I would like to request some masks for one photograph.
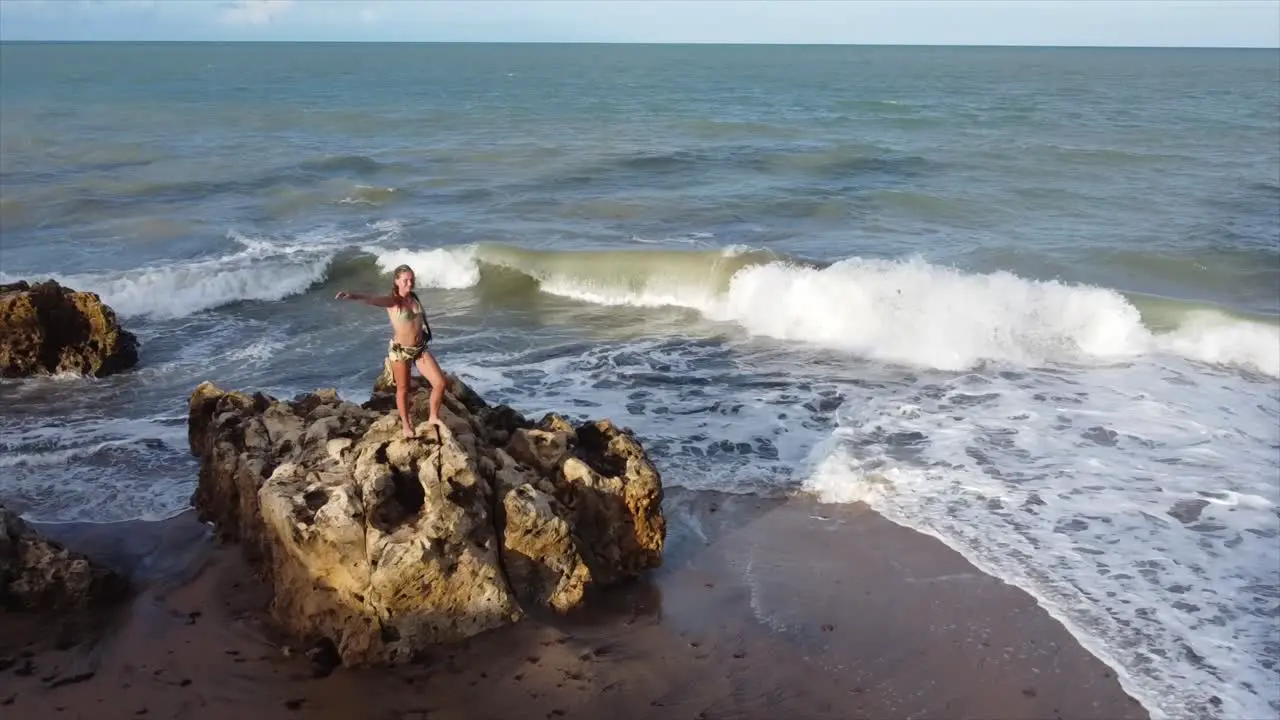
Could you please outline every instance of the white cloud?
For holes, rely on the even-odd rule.
[[[115,0],[110,5],[126,10],[154,10],[159,4],[158,0]]]
[[[294,0],[237,0],[228,4],[221,18],[222,22],[231,25],[251,25],[255,26],[268,25],[286,13],[294,4]]]

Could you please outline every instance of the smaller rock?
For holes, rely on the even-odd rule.
[[[22,377],[45,374],[72,373],[100,377],[131,368],[138,362],[137,338],[121,327],[114,312],[95,293],[76,291],[50,280],[33,285],[23,282],[0,285],[0,377]]]
[[[15,513],[0,505],[0,607],[21,611],[53,611],[80,610],[103,606],[121,599],[128,593],[128,582],[116,572],[97,565],[81,554],[67,550],[57,543],[41,537]]]

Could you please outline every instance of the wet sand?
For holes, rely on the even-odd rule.
[[[537,617],[435,652],[423,666],[326,672],[276,636],[265,620],[266,588],[251,575],[236,546],[218,546],[190,513],[163,523],[40,527],[41,532],[137,574],[144,586],[133,602],[96,621],[97,629],[8,613],[0,622],[0,718],[340,718],[461,720],[487,718],[934,718],[1146,718],[1147,713],[1123,692],[1111,671],[1081,647],[1025,593],[981,573],[938,541],[892,524],[861,506],[823,506],[802,498],[783,501],[671,490],[666,503],[670,529],[665,566],[645,579],[600,595],[590,610],[568,619]]]

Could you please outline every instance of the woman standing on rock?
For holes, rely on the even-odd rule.
[[[350,299],[386,309],[393,329],[393,336],[390,342],[387,360],[396,384],[396,401],[405,439],[415,437],[415,430],[410,421],[410,391],[411,364],[416,363],[419,370],[431,386],[428,424],[443,427],[438,414],[443,398],[445,381],[440,367],[427,348],[432,336],[422,305],[413,289],[415,280],[414,271],[407,265],[400,265],[393,272],[393,292],[388,296],[358,294],[340,290],[335,297],[340,300]]]

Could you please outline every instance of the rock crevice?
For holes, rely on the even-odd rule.
[[[491,406],[455,377],[450,376],[443,409],[444,430],[420,424],[416,439],[401,439],[392,396],[378,389],[363,407],[342,400],[330,389],[282,401],[201,384],[190,397],[189,443],[202,465],[193,505],[224,539],[236,541],[272,586],[272,617],[300,643],[331,643],[344,665],[395,664],[415,660],[435,645],[456,641],[516,621],[536,607],[564,613],[584,605],[589,589],[617,583],[660,565],[665,537],[661,478],[632,434],[606,420],[575,426],[554,414],[534,423],[507,406]],[[427,407],[426,391],[420,388],[413,407],[420,413]]]

